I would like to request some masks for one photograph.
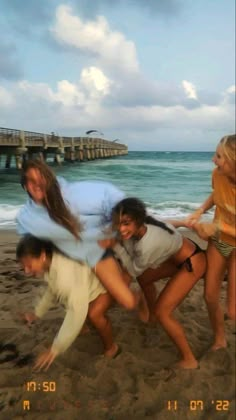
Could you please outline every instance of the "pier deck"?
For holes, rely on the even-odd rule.
[[[26,159],[31,158],[36,154],[41,158],[47,160],[47,156],[53,154],[54,160],[60,164],[63,159],[70,162],[91,160],[107,158],[115,156],[125,155],[129,152],[127,146],[116,141],[111,141],[100,138],[92,137],[66,137],[53,134],[45,134],[20,130],[4,128],[0,128],[0,157],[5,154],[6,158],[5,168],[10,168],[12,157],[15,158],[17,167],[21,169],[22,161]]]

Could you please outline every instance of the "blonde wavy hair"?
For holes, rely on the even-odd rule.
[[[229,135],[225,136],[220,140],[220,144],[222,148],[224,154],[227,160],[228,160],[235,164],[236,162],[236,136],[234,133],[233,135]]]

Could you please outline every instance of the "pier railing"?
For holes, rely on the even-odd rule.
[[[35,132],[4,128],[0,128],[0,155],[6,155],[6,167],[10,167],[12,157],[15,156],[17,167],[21,167],[23,159],[32,158],[35,154],[46,161],[48,154],[53,154],[56,162],[60,163],[62,159],[73,162],[74,161],[78,161],[91,160],[116,156],[124,155],[128,153],[128,149],[127,146],[116,141],[111,141],[95,137],[70,137],[60,136],[53,133],[49,134],[44,134]]]

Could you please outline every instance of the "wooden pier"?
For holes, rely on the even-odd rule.
[[[63,137],[53,134],[46,134],[5,128],[0,128],[0,159],[3,155],[6,157],[5,166],[8,169],[11,165],[12,158],[15,158],[16,167],[20,169],[24,160],[37,156],[47,161],[47,157],[53,155],[54,161],[60,164],[63,160],[71,162],[79,161],[80,162],[113,157],[128,154],[128,149],[126,145],[116,142],[94,137]]]

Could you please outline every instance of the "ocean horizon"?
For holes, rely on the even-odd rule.
[[[207,197],[211,191],[211,175],[214,165],[211,160],[214,152],[170,151],[163,152],[157,151],[129,151],[128,155],[91,161],[69,163],[65,162],[60,166],[54,165],[52,157],[48,162],[57,175],[72,181],[89,179],[100,180],[105,180],[113,183],[125,192],[127,196],[134,196],[143,200],[152,214],[163,219],[173,218],[178,219],[185,217],[196,209]],[[0,168],[0,228],[15,228],[15,216],[28,197],[20,184],[19,171],[13,167],[9,169],[4,168],[5,159],[1,159]],[[211,213],[205,217],[212,217]]]

